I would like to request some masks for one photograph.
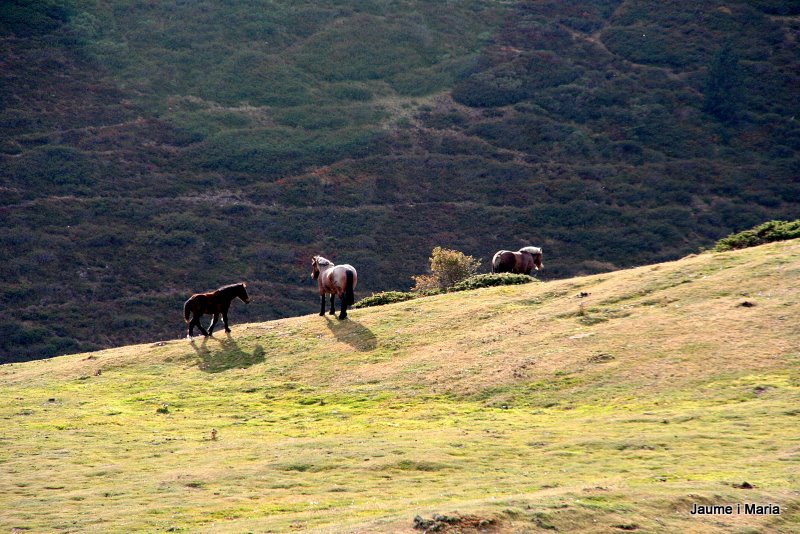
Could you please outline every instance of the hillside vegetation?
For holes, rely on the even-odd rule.
[[[315,306],[307,266],[314,253],[358,267],[361,293],[408,289],[434,245],[457,249],[487,262],[496,249],[543,246],[549,277],[560,278],[673,259],[764,220],[797,218],[800,137],[797,40],[800,11],[794,2],[730,0],[645,2],[641,0],[537,1],[234,0],[181,2],[58,0],[9,0],[0,5],[0,36],[3,91],[0,95],[0,278],[0,362],[82,351],[176,335],[181,330],[180,303],[191,294],[246,279],[259,299],[236,315],[250,321],[304,314]]]
[[[800,525],[799,472],[800,333],[795,324],[800,311],[800,239],[729,252],[700,254],[673,262],[599,275],[446,294],[351,312],[348,322],[315,315],[234,326],[230,337],[168,341],[0,366],[0,385],[5,394],[0,416],[5,421],[0,458],[0,530],[59,532],[227,532],[308,530],[330,532],[412,532],[438,514],[452,519],[448,528],[469,531],[654,532],[796,532]],[[741,502],[774,503],[782,508],[779,516],[690,516],[692,504],[726,504]]]

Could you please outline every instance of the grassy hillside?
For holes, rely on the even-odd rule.
[[[734,231],[771,219],[795,219],[800,208],[797,35],[800,11],[793,3],[774,1],[645,2],[638,0],[503,2],[475,0],[453,2],[353,0],[302,1],[254,0],[174,2],[59,0],[11,0],[0,5],[3,92],[0,96],[0,253],[6,259],[0,272],[0,362],[143,342],[151,331],[168,338],[181,330],[180,303],[191,293],[246,279],[261,298],[240,314],[250,321],[298,315],[313,309],[307,262],[314,253],[358,266],[362,292],[409,288],[411,275],[422,273],[433,246],[456,248],[487,262],[496,249],[543,245],[549,276],[558,278],[674,259]]]
[[[450,529],[496,531],[796,532],[800,522],[798,494],[800,370],[800,334],[794,320],[800,313],[800,239],[731,252],[702,254],[663,264],[586,277],[449,294],[352,312],[349,322],[311,316],[235,326],[230,337],[159,342],[0,367],[0,384],[7,399],[0,408],[4,429],[0,451],[0,529],[41,532],[204,531],[226,532],[306,530],[412,532],[414,516],[430,521],[435,513],[462,520]],[[741,502],[777,503],[781,516],[690,516],[691,504],[722,504]]]

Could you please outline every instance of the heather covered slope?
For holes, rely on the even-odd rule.
[[[770,219],[796,219],[798,210],[799,87],[798,8],[779,1],[646,2],[635,0],[504,2],[477,0],[453,2],[313,1],[151,2],[63,0],[13,0],[0,5],[1,74],[0,137],[0,361],[49,356],[175,336],[181,330],[180,303],[191,293],[246,279],[261,298],[236,313],[247,322],[310,312],[308,258],[315,253],[359,267],[361,292],[408,288],[435,245],[455,248],[487,261],[496,249],[543,245],[549,276],[558,278],[674,259],[730,233]]]
[[[0,528],[55,532],[164,531],[221,532],[309,530],[411,532],[416,514],[429,521],[435,513],[464,519],[452,527],[464,531],[571,531],[725,532],[755,530],[790,533],[798,530],[798,402],[800,398],[800,333],[795,325],[799,311],[800,241],[794,240],[731,252],[702,254],[677,261],[581,278],[477,290],[354,311],[347,322],[312,316],[234,326],[231,337],[160,342],[0,367],[0,382],[7,400],[0,409],[4,424],[0,454]],[[690,516],[691,504],[723,504],[739,502],[776,503],[781,516]]]

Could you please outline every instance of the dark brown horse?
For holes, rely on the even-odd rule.
[[[188,337],[192,337],[194,327],[197,326],[204,336],[213,335],[213,330],[218,321],[221,313],[223,319],[225,332],[230,332],[228,321],[228,312],[232,300],[238,296],[245,303],[251,302],[246,290],[246,282],[228,285],[211,292],[192,295],[184,304],[184,318],[188,325]],[[200,323],[200,318],[205,314],[214,315],[207,332]],[[193,315],[191,321],[189,315]]]
[[[492,272],[502,273],[506,272],[530,275],[533,269],[540,270],[543,268],[542,259],[542,248],[529,246],[521,248],[519,251],[515,252],[504,250],[498,251],[494,256],[492,262]]]
[[[326,294],[330,294],[330,314],[335,315],[334,298],[338,295],[341,302],[341,311],[338,319],[345,319],[347,315],[347,306],[354,304],[354,290],[357,284],[357,273],[355,268],[347,264],[335,265],[330,261],[320,256],[313,256],[312,261],[312,278],[317,280],[321,302],[321,310],[319,315],[324,316],[326,307]]]

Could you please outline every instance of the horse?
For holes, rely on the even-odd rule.
[[[542,256],[542,249],[538,247],[529,246],[522,248],[515,252],[504,250],[498,251],[494,256],[492,262],[492,272],[502,273],[507,272],[530,275],[533,269],[539,270],[543,269]]]
[[[357,273],[355,268],[348,264],[336,265],[322,256],[313,256],[312,261],[312,272],[311,277],[318,282],[321,306],[320,316],[324,316],[326,309],[326,294],[330,294],[330,315],[335,315],[334,297],[338,295],[341,302],[341,310],[338,319],[343,321],[347,316],[347,306],[354,304],[354,290],[357,284]]]
[[[198,327],[204,336],[209,336],[213,334],[213,330],[218,321],[220,313],[223,319],[225,332],[229,334],[228,311],[233,299],[238,297],[246,304],[251,302],[246,290],[247,284],[242,282],[221,287],[215,291],[193,295],[184,303],[184,318],[188,326],[188,337],[192,337],[194,326]],[[200,323],[200,318],[205,314],[213,315],[213,319],[207,331],[203,327]]]

